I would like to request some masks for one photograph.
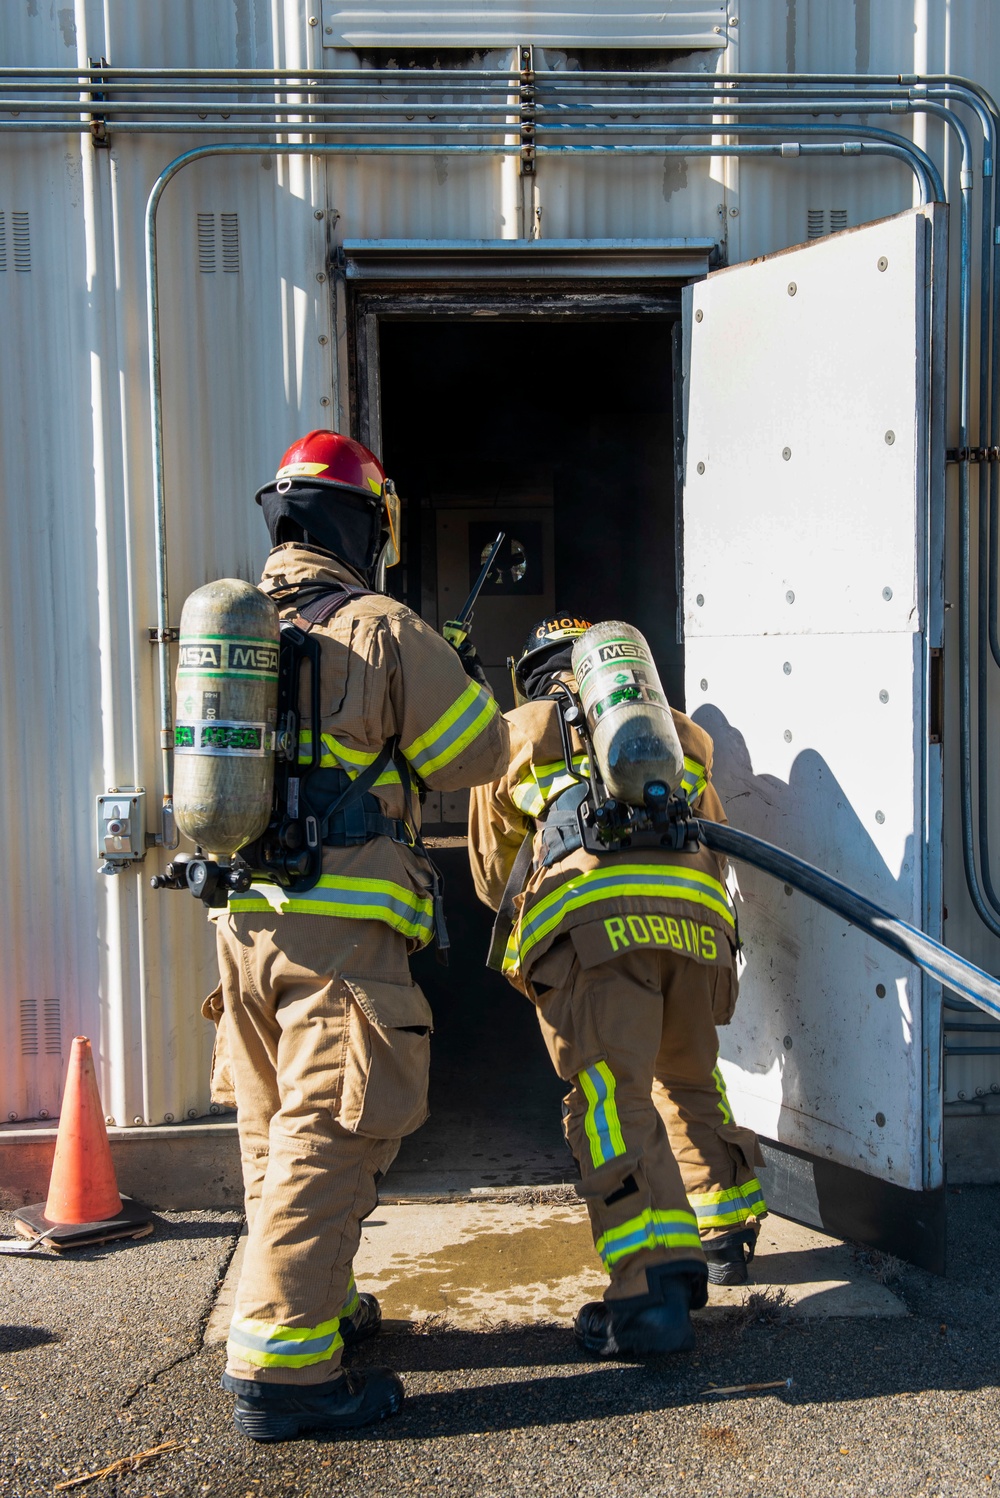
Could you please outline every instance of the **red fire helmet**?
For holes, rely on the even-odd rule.
[[[315,429],[296,441],[284,454],[275,476],[276,480],[302,478],[314,482],[329,483],[357,491],[368,497],[380,498],[385,494],[386,474],[377,457],[363,445],[346,436],[330,430]]]

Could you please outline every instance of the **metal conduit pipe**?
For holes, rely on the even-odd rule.
[[[194,148],[173,160],[157,177],[147,201],[145,224],[151,432],[154,479],[154,527],[157,581],[157,644],[159,677],[162,784],[161,844],[169,849],[177,846],[178,839],[173,812],[173,720],[168,632],[169,606],[160,352],[156,215],[164,189],[178,172],[194,161],[222,155],[440,154],[441,146],[356,144],[230,142]],[[759,156],[786,159],[802,156],[885,155],[906,162],[919,181],[924,202],[930,186],[924,179],[924,169],[913,149],[880,141],[851,143],[801,142],[766,145],[648,145],[612,148],[621,151],[660,155]],[[458,154],[510,154],[510,145],[493,146],[446,146],[447,151]],[[548,155],[602,151],[600,146],[547,146],[538,149]]]

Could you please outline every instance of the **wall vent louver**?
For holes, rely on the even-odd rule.
[[[11,215],[12,223],[13,258],[15,272],[31,272],[30,229],[28,211],[13,211]]]
[[[224,212],[220,214],[222,254],[222,268],[224,272],[238,273],[240,269],[240,250],[238,216],[235,212]]]
[[[812,240],[845,230],[848,226],[848,217],[847,210],[842,208],[829,209],[819,208],[808,208],[807,213],[807,240]]]
[[[36,1001],[32,998],[23,998],[20,1002],[20,1020],[21,1050],[23,1056],[38,1056],[38,1021]]]
[[[199,270],[203,273],[214,273],[218,267],[218,241],[221,236],[221,267],[224,273],[240,273],[240,248],[238,215],[234,212],[223,212],[217,215],[213,212],[197,213],[197,245]]]
[[[197,248],[199,272],[204,273],[214,273],[216,269],[216,237],[214,213],[198,212],[197,217]]]
[[[61,1019],[59,999],[57,995],[49,995],[44,999],[43,1008],[43,1022],[45,1053],[49,1055],[61,1055],[62,1051],[61,1028]]]
[[[811,240],[823,237],[825,230],[826,213],[824,209],[808,208],[807,213],[807,239]]]

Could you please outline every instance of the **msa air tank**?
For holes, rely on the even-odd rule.
[[[186,599],[181,616],[176,692],[174,807],[177,826],[203,853],[224,862],[265,830],[271,813],[278,688],[279,620],[275,606],[258,588],[238,579],[219,579],[196,590]]]
[[[639,631],[623,621],[607,621],[592,626],[573,645],[572,662],[598,770],[610,796],[628,805],[643,806],[645,786],[651,781],[663,781],[673,793],[681,783],[684,766],[683,753],[663,688],[647,642]]]

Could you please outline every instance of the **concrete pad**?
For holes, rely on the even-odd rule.
[[[378,1295],[386,1321],[439,1322],[455,1328],[484,1330],[504,1323],[569,1322],[584,1301],[600,1298],[608,1281],[593,1247],[585,1207],[577,1201],[465,1201],[382,1204],[365,1224],[354,1270],[359,1287]],[[798,1317],[859,1317],[907,1315],[904,1302],[860,1268],[850,1245],[772,1214],[765,1220],[751,1271],[751,1284],[744,1287],[710,1287],[710,1302],[699,1318],[741,1307],[752,1293],[785,1292],[783,1303]],[[242,1257],[242,1239],[205,1332],[205,1343],[225,1341]]]

